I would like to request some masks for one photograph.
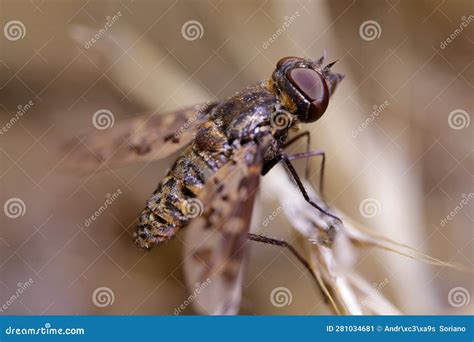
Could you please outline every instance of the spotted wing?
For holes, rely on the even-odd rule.
[[[68,165],[85,169],[95,170],[105,166],[115,167],[138,161],[147,161],[165,158],[188,144],[195,136],[197,127],[207,119],[210,111],[218,103],[200,105],[162,115],[144,114],[116,123],[111,127],[103,130],[93,129],[70,142],[66,148]]]
[[[185,261],[184,265],[187,284],[195,296],[193,304],[197,311],[203,314],[230,315],[237,314],[240,306],[243,271],[242,265],[252,212],[255,197],[259,181],[262,163],[260,152],[256,144],[252,143],[237,150],[232,160],[222,167],[215,175],[210,178],[198,198],[202,203],[205,209],[202,215],[193,220],[187,230],[185,246]]]

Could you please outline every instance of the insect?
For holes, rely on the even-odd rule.
[[[247,239],[292,248],[282,241],[248,233],[253,205],[260,178],[279,162],[284,164],[305,198],[313,206],[336,221],[340,219],[310,199],[291,162],[295,159],[321,155],[324,166],[324,153],[310,150],[289,157],[284,151],[287,146],[300,138],[307,137],[309,147],[309,132],[304,132],[290,139],[289,133],[299,131],[301,123],[310,123],[319,119],[326,111],[330,98],[343,76],[331,71],[332,63],[323,67],[324,55],[316,61],[297,57],[286,57],[279,60],[270,79],[245,88],[224,101],[186,109],[166,115],[138,116],[118,124],[114,128],[87,135],[82,138],[82,143],[73,153],[73,158],[84,167],[97,168],[105,164],[115,166],[135,161],[161,159],[179,150],[184,149],[155,191],[139,216],[134,243],[145,249],[164,243],[186,226],[195,235],[191,243],[201,240],[194,248],[187,267],[192,279],[199,283],[209,281],[209,289],[213,294],[205,304],[214,313],[226,314],[235,313],[235,303],[240,301],[240,290],[227,290],[237,285],[242,277],[242,263],[245,253],[244,245]],[[291,250],[300,259],[296,252]]]

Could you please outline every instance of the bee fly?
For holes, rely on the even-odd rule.
[[[207,279],[212,284],[211,297],[207,301],[215,313],[226,314],[235,313],[236,302],[240,302],[240,290],[225,291],[235,285],[241,277],[244,243],[249,239],[256,241],[287,247],[308,267],[303,258],[289,245],[283,241],[248,233],[253,205],[260,176],[266,174],[277,162],[282,162],[307,201],[314,207],[335,220],[341,220],[310,199],[290,160],[322,155],[322,167],[325,153],[309,151],[290,156],[284,153],[285,147],[302,137],[307,137],[309,147],[309,132],[304,132],[289,140],[289,131],[298,130],[300,123],[310,123],[319,119],[326,111],[330,97],[344,76],[330,71],[333,62],[323,67],[324,56],[315,61],[296,57],[287,57],[280,60],[270,79],[245,88],[224,101],[187,109],[165,115],[138,116],[120,123],[115,128],[86,135],[73,153],[74,159],[84,167],[97,168],[105,165],[119,165],[133,161],[162,159],[184,147],[184,150],[162,180],[139,216],[139,221],[135,236],[136,244],[145,249],[149,249],[168,240],[185,226],[216,244],[211,248],[205,242],[196,247],[191,258],[195,263],[189,271],[200,284]]]

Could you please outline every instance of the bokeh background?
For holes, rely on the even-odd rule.
[[[221,1],[213,0],[191,1],[84,1],[0,0],[0,204],[0,305],[4,305],[2,314],[171,314],[190,294],[184,285],[182,263],[183,236],[146,254],[133,246],[131,237],[136,216],[174,158],[81,176],[63,168],[67,152],[60,147],[83,130],[93,128],[92,115],[102,108],[112,113],[115,121],[146,111],[162,112],[209,100],[223,99],[247,85],[269,77],[278,59],[290,55],[318,58],[326,48],[329,62],[338,59],[335,69],[346,75],[322,120],[306,128],[312,130],[313,146],[327,151],[326,189],[328,202],[371,229],[445,261],[459,263],[473,269],[473,125],[473,2],[468,0],[334,1]],[[392,253],[361,248],[353,271],[360,273],[403,312],[411,314],[473,314],[473,274],[446,267],[433,266]],[[323,314],[331,313],[302,267],[289,254],[274,247],[251,244],[245,277],[241,314]],[[262,220],[280,206],[265,196],[265,181],[255,210],[254,231],[262,230]],[[278,215],[264,230],[273,236],[287,238],[295,234],[283,215]],[[292,292],[291,304],[276,308],[269,299],[273,288],[284,286]],[[93,304],[93,292],[104,286],[112,290],[114,301],[105,306]],[[84,223],[108,198],[120,189],[121,195],[88,227]],[[16,300],[10,299],[25,283],[31,283]],[[368,202],[374,211],[364,211]],[[190,306],[183,313],[194,313]]]

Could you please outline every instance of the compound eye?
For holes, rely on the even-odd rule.
[[[299,118],[303,122],[313,122],[319,119],[325,113],[329,100],[329,91],[324,77],[318,72],[312,69],[304,68],[296,68],[291,70],[287,73],[287,77],[290,81],[311,104],[308,112],[306,118]]]
[[[291,57],[285,57],[279,60],[277,64],[277,68],[279,68],[283,66],[285,64],[291,60],[298,61],[302,61],[303,59],[298,57],[294,57],[290,56]]]

